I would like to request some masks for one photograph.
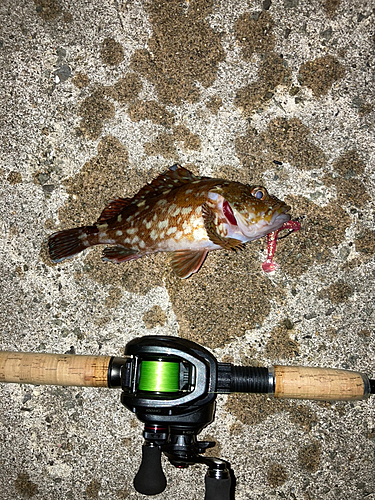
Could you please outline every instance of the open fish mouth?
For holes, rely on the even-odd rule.
[[[285,212],[288,210],[286,210],[281,213],[278,211],[275,212],[272,217],[268,225],[267,226],[267,232],[272,232],[280,228],[284,223],[289,221],[291,218],[290,214]],[[289,209],[289,207],[286,208]]]
[[[289,207],[284,207],[276,210],[268,221],[264,218],[258,221],[257,223],[241,227],[242,233],[247,237],[246,241],[250,241],[254,239],[258,239],[281,228],[285,223],[292,219],[289,213],[285,213]]]
[[[272,216],[270,223],[270,225],[279,224],[281,225],[286,222],[290,220],[291,218],[290,214],[286,210],[281,213],[277,212]]]

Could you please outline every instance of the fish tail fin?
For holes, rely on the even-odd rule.
[[[98,232],[97,228],[94,226],[86,226],[77,228],[69,229],[57,232],[51,235],[48,240],[49,255],[53,263],[57,263],[74,256],[95,243],[90,240],[89,236]]]

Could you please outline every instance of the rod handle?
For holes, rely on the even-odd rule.
[[[285,399],[306,399],[327,401],[348,400],[359,400],[366,399],[370,393],[370,382],[368,376],[358,372],[339,369],[308,367],[294,366],[274,366],[275,380],[275,397]]]
[[[31,353],[0,351],[0,382],[17,383],[41,385],[83,386],[90,387],[108,387],[107,377],[111,357],[107,356],[91,356],[64,354]]]

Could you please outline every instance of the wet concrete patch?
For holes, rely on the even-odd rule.
[[[274,488],[282,486],[286,481],[288,479],[288,475],[287,471],[285,467],[278,463],[273,463],[269,468],[267,472],[267,479],[270,486]]]
[[[165,313],[161,308],[160,306],[153,306],[153,308],[148,311],[148,312],[144,314],[143,319],[144,322],[147,328],[152,329],[150,328],[154,328],[157,326],[164,326],[166,322],[167,318]]]
[[[345,69],[335,57],[328,55],[305,63],[301,66],[297,76],[300,84],[311,89],[315,97],[320,97],[327,94],[333,84],[342,78],[345,73]]]
[[[38,494],[38,485],[31,481],[28,473],[19,473],[14,483],[16,491],[24,498],[31,498]]]
[[[117,66],[123,61],[124,57],[124,50],[121,44],[112,38],[107,38],[103,40],[100,52],[103,63],[110,66]]]
[[[297,233],[279,242],[277,250],[277,259],[287,269],[291,276],[298,276],[307,271],[314,263],[323,264],[332,261],[332,249],[336,248],[344,241],[347,228],[351,226],[351,220],[345,210],[333,203],[324,207],[320,207],[305,198],[290,196],[284,200],[293,206],[293,213],[302,219],[302,229]]]
[[[205,87],[211,86],[215,79],[219,62],[224,61],[224,51],[221,44],[220,37],[208,24],[206,18],[213,10],[213,1],[196,0],[188,4],[185,9],[177,0],[165,1],[152,1],[145,6],[150,17],[153,33],[148,42],[148,48],[137,50],[132,57],[131,68],[149,80],[154,84],[161,102],[167,104],[180,104],[185,100],[192,103],[199,99],[199,90],[194,82],[199,82]]]
[[[82,168],[80,172],[73,178],[69,179],[64,182],[69,198],[66,204],[60,209],[59,216],[59,220],[64,227],[68,227],[93,223],[98,219],[101,212],[110,200],[117,198],[127,190],[130,191],[128,184],[129,180],[129,174],[126,168],[128,161],[128,152],[125,146],[116,138],[111,136],[107,136],[101,140],[98,146],[98,155],[89,160]],[[135,172],[132,172],[133,180],[136,178]]]
[[[254,129],[249,128],[246,134],[236,139],[236,151],[243,165],[250,170],[254,177],[265,171],[274,160],[281,162],[285,161],[290,163],[299,169],[318,169],[323,167],[326,163],[326,158],[323,151],[309,139],[310,131],[298,118],[294,118],[288,119],[280,117],[270,121],[266,131],[259,133]]]
[[[236,21],[234,27],[236,33],[236,37],[241,47],[243,57],[246,61],[250,61],[254,53],[267,53],[273,50],[275,42],[275,38],[273,31],[274,22],[270,13],[264,11],[262,12],[247,12],[241,15]]]
[[[165,283],[176,315],[180,326],[180,335],[212,348],[222,346],[245,334],[246,330],[250,329],[262,324],[269,313],[271,308],[270,301],[283,297],[282,288],[274,287],[261,269],[261,264],[255,253],[259,243],[255,242],[246,247],[245,251],[237,253],[224,251],[211,252],[199,273],[190,279],[183,281],[169,275]]]
[[[263,422],[271,416],[283,412],[287,413],[292,423],[296,425],[307,433],[308,433],[318,420],[315,412],[301,405],[292,402],[279,400],[275,399],[271,399],[264,395],[242,395],[230,395],[226,404],[226,411],[234,415],[240,422],[246,426],[254,426]]]
[[[235,100],[235,104],[245,116],[250,116],[255,111],[260,112],[267,107],[274,94],[275,89],[279,85],[289,86],[291,78],[291,73],[287,66],[287,64],[280,55],[270,52],[261,57],[261,61],[259,65],[258,78],[255,82],[248,85],[240,89],[237,93]]]

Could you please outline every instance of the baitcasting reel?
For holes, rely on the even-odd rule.
[[[142,461],[134,482],[135,490],[146,495],[154,495],[162,492],[166,486],[166,479],[161,466],[161,454],[164,453],[172,465],[181,469],[197,463],[209,466],[205,477],[206,494],[204,500],[228,500],[233,498],[234,478],[229,463],[221,459],[203,456],[206,449],[215,446],[214,442],[197,440],[197,435],[214,420],[216,394],[234,393],[264,393],[279,398],[325,400],[361,400],[375,393],[375,380],[370,380],[367,375],[355,371],[295,366],[275,366],[270,368],[237,366],[227,363],[219,363],[209,351],[194,342],[171,336],[147,336],[133,340],[126,345],[124,357],[65,355],[10,352],[0,352],[0,382],[8,382],[72,386],[122,388],[121,402],[144,423]]]
[[[197,463],[209,466],[205,479],[206,493],[205,500],[228,500],[231,496],[231,476],[230,465],[222,459],[202,456],[206,449],[214,446],[215,442],[197,441],[197,435],[214,420],[216,394],[229,393],[256,393],[273,394],[278,397],[289,397],[319,399],[362,399],[375,390],[374,381],[370,381],[366,375],[346,371],[295,367],[274,367],[270,368],[237,366],[227,363],[219,363],[209,351],[191,341],[173,337],[149,336],[128,342],[124,353],[131,358],[117,368],[118,362],[114,359],[108,373],[118,372],[121,379],[122,394],[121,400],[125,407],[132,411],[145,425],[143,434],[145,441],[142,450],[142,463],[134,481],[135,490],[148,496],[160,493],[166,488],[166,480],[161,467],[161,453],[165,454],[172,465],[182,468]]]
[[[132,357],[122,368],[122,391],[121,401],[127,408],[136,414],[137,418],[145,424],[143,436],[145,440],[142,450],[142,463],[134,481],[135,489],[142,494],[151,495],[162,492],[166,486],[166,480],[161,467],[161,452],[166,455],[170,463],[176,467],[183,468],[196,463],[201,463],[209,466],[205,479],[207,500],[230,499],[231,480],[229,464],[222,459],[202,456],[206,449],[214,446],[215,442],[205,441],[197,441],[197,436],[214,418],[216,393],[221,392],[240,392],[247,387],[246,392],[252,392],[256,388],[260,392],[269,392],[270,381],[267,369],[251,369],[246,378],[231,374],[231,366],[227,364],[218,364],[213,355],[199,345],[186,340],[168,337],[144,337],[130,342],[126,347],[125,354]]]

